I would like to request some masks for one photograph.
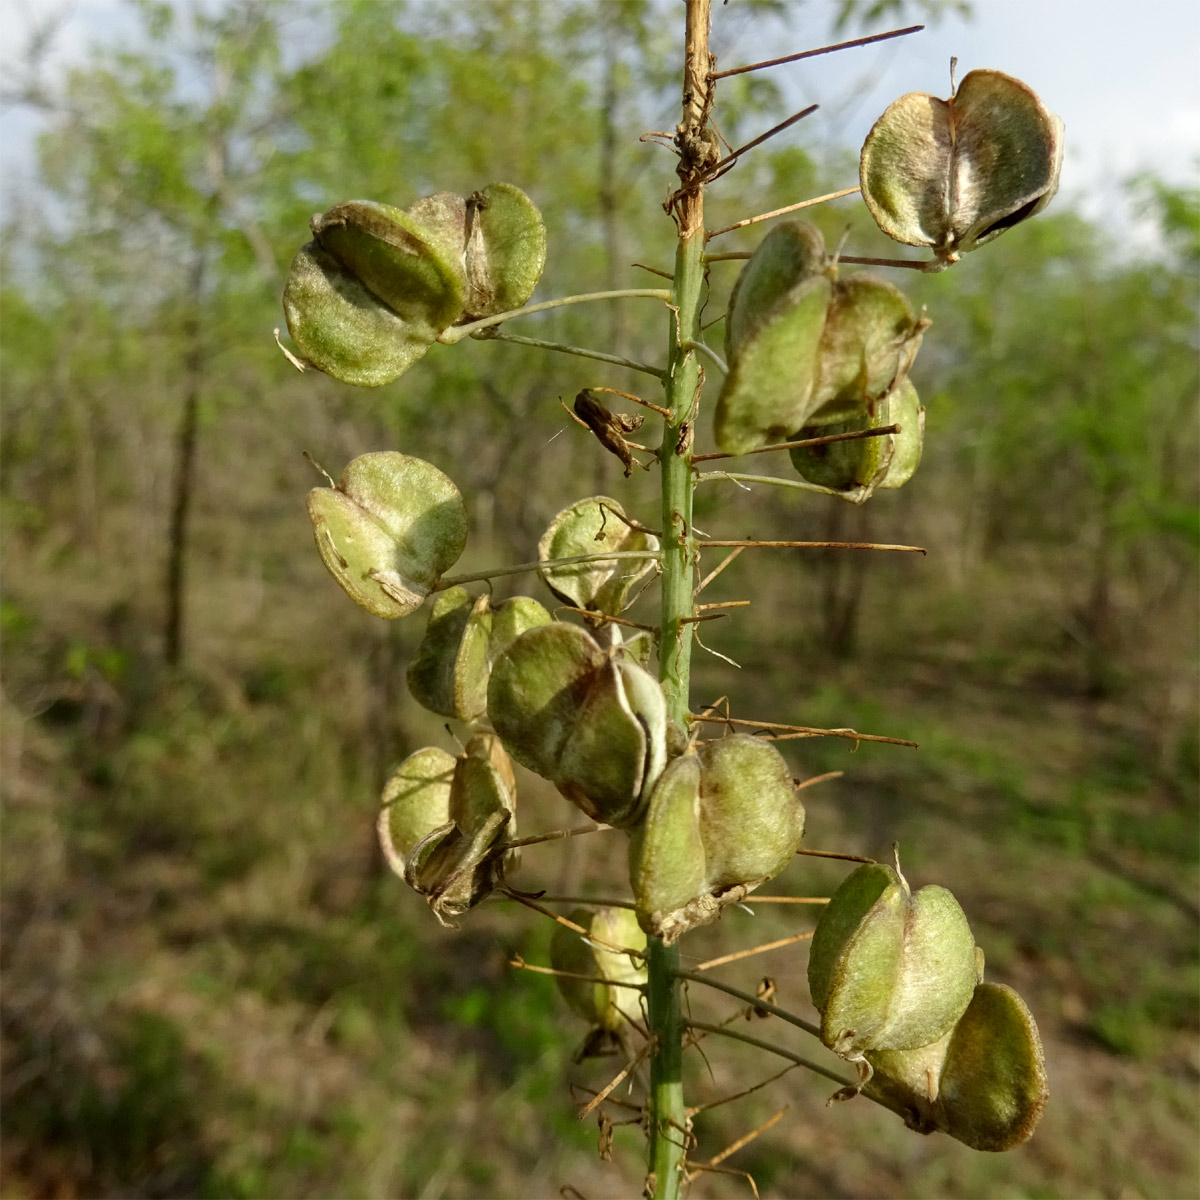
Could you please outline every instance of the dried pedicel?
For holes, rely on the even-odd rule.
[[[1004,985],[981,983],[976,987],[969,1005],[956,1026],[931,1045],[913,1050],[867,1051],[866,1058],[875,1071],[863,1090],[885,1103],[902,1111],[911,1127],[925,1134],[939,1129],[977,1151],[1004,1151],[1019,1145],[1032,1135],[1048,1099],[1048,1084],[1040,1038],[1031,1014],[1018,994]]]
[[[416,611],[438,580],[461,555],[467,536],[467,513],[457,486],[441,471],[425,461],[394,452],[374,452],[357,457],[346,468],[336,487],[316,488],[309,493],[307,505],[318,549],[327,568],[352,600],[375,615],[396,619]]]
[[[569,920],[587,930],[589,940],[563,925],[557,925],[551,941],[551,965],[560,973],[555,981],[570,1008],[595,1027],[614,1033],[631,1020],[640,1020],[639,996],[634,987],[621,985],[645,985],[647,975],[644,959],[640,955],[623,952],[622,948],[636,952],[645,950],[646,938],[631,909],[606,907],[593,910],[579,908],[569,913]]]
[[[929,247],[945,266],[1044,209],[1057,190],[1063,150],[1063,124],[1025,83],[995,70],[976,70],[968,74],[948,101],[917,92],[906,94],[889,106],[870,131],[861,151],[860,178],[863,198],[882,231],[901,243]]]
[[[637,822],[666,756],[667,727],[666,706],[658,681],[641,667],[624,659],[618,646],[606,653],[587,632],[577,627],[555,623],[528,630],[495,662],[488,690],[488,712],[494,727],[514,759],[556,784],[560,792],[595,820],[624,827]]]
[[[420,749],[403,762],[385,785],[378,824],[379,840],[390,866],[415,890],[424,895],[441,923],[472,908],[493,889],[503,865],[495,847],[515,832],[515,786],[511,764],[495,734],[476,734],[458,759],[436,748]]]
[[[978,977],[975,943],[963,911],[949,891],[933,884],[912,893],[900,872],[878,863],[859,867],[837,889],[816,925],[810,951],[808,976],[812,1001],[822,1015],[822,1040],[840,1056],[859,1061],[866,1050],[913,1049],[931,1044],[953,1028],[969,1003]]]
[[[653,554],[660,546],[654,535],[630,527],[620,503],[606,496],[592,496],[580,500],[558,513],[539,541],[538,552],[541,578],[558,598],[575,606],[615,616],[620,614],[632,585],[654,567]],[[557,566],[555,560],[630,551],[648,553],[644,559],[619,559]]]
[[[739,734],[709,742],[670,761],[651,792],[644,820],[632,832],[629,857],[631,883],[642,927],[670,944],[690,928],[713,921],[724,907],[737,901],[784,869],[798,850],[803,837],[805,814],[787,767],[777,749],[761,739]]]

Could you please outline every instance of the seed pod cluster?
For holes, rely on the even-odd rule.
[[[667,757],[667,717],[665,701],[658,680],[616,648],[605,652],[585,630],[560,622],[529,628],[495,661],[488,686],[487,710],[495,730],[514,759],[554,783],[561,793],[594,820],[626,828],[639,820]]]
[[[1063,155],[1063,124],[1025,83],[995,70],[970,71],[947,101],[917,91],[903,96],[890,105],[870,131],[860,154],[860,179],[863,198],[881,231],[901,243],[930,247],[943,267],[1044,209],[1057,191]]]
[[[570,928],[557,924],[551,942],[551,966],[560,973],[556,981],[560,991],[570,1008],[595,1028],[614,1034],[641,1014],[637,993],[631,985],[644,985],[648,976],[643,957],[622,951],[644,951],[647,940],[632,911],[626,908],[604,907],[593,910],[579,908],[569,914],[569,920],[587,931],[588,940]]]
[[[495,885],[502,864],[495,848],[500,841],[515,835],[515,784],[511,763],[496,735],[481,732],[470,739],[463,754],[456,758],[436,747],[422,748],[403,761],[385,785],[377,827],[383,852],[391,868],[419,893],[425,896],[436,917],[444,924],[480,902]]]
[[[474,597],[461,585],[441,592],[432,606],[425,634],[408,668],[407,677],[411,695],[426,708],[441,715],[468,722],[480,719],[486,714],[488,682],[492,663],[527,629],[549,623],[552,617],[538,601],[524,596],[513,597],[492,608],[486,595]]]
[[[457,487],[441,470],[422,460],[391,451],[363,454],[349,463],[336,487],[312,489],[307,504],[319,553],[330,572],[354,602],[379,617],[400,618],[418,609],[443,573],[457,560],[465,546],[468,527],[465,507]]]
[[[748,261],[734,288],[727,315],[726,348],[730,368],[717,403],[714,421],[715,438],[724,453],[742,454],[780,440],[794,440],[900,423],[881,419],[883,413],[919,405],[907,375],[929,321],[915,313],[903,294],[892,283],[864,272],[842,279],[826,255],[820,232],[804,222],[786,222],[771,231]],[[843,442],[837,470],[812,469],[833,481],[822,485],[861,500],[884,481],[902,435],[910,442],[898,455],[915,469],[923,426],[910,418],[900,434]],[[807,477],[811,456],[801,453],[797,466]],[[888,486],[900,486],[903,472],[897,471]]]
[[[696,752],[687,752],[671,760],[652,790],[643,822],[632,831],[629,853],[631,883],[641,927],[670,944],[690,928],[713,921],[722,910],[783,870],[794,856],[803,838],[805,814],[786,764],[772,744],[751,736],[738,734],[702,744]]]
[[[467,197],[443,191],[419,201],[407,211],[372,201],[347,201],[311,219],[313,240],[300,249],[292,264],[282,300],[288,329],[303,361],[346,383],[374,387],[390,382],[418,360],[449,325],[521,307],[533,292],[545,263],[545,229],[539,212],[526,195],[513,185],[497,183]]]
[[[812,1000],[821,1014],[821,1038],[833,1051],[859,1065],[865,1091],[905,1113],[911,1127],[927,1132],[940,1129],[975,1149],[1002,1151],[1030,1136],[1046,1101],[1047,1086],[1040,1040],[1029,1012],[1012,989],[983,983],[983,958],[959,904],[946,889],[930,885],[913,893],[898,869],[871,863],[858,868],[841,884],[820,917],[811,944],[808,975]]]

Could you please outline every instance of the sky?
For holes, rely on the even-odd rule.
[[[996,68],[1028,82],[1066,123],[1066,148],[1060,191],[1089,216],[1138,238],[1138,214],[1129,210],[1120,184],[1134,172],[1150,170],[1173,184],[1200,185],[1200,3],[1192,0],[974,0],[971,19],[950,17],[914,36],[775,69],[780,82],[803,104],[820,101],[822,108],[810,121],[831,140],[857,148],[886,104],[909,90],[949,95],[949,58],[957,55],[959,79],[976,67]],[[69,14],[56,39],[55,66],[82,61],[90,43],[123,39],[133,28],[122,0],[0,0],[0,76],[9,75],[34,23],[57,11]],[[25,109],[0,111],[0,209],[7,209],[13,189],[28,183],[34,174],[34,143],[42,119]],[[714,4],[722,67],[806,48],[805,28],[827,29],[832,21],[820,12],[835,7],[824,0],[809,0],[792,29],[787,46],[747,31],[732,45],[722,44],[720,5]],[[462,0],[423,0],[430,4],[458,4]]]

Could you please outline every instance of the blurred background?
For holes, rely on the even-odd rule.
[[[307,490],[361,452],[393,448],[431,460],[457,480],[473,517],[463,571],[530,559],[550,517],[585,491],[604,492],[656,524],[655,479],[607,459],[558,405],[589,384],[649,393],[645,376],[496,342],[437,348],[395,384],[370,392],[293,370],[273,343],[283,279],[312,213],[351,196],[395,202],[507,180],[527,190],[546,216],[550,258],[536,297],[655,283],[633,263],[670,270],[674,229],[660,207],[674,181],[672,157],[637,136],[676,121],[681,6],[663,1],[489,2],[9,2],[6,7],[2,304],[3,964],[2,1183],[4,1196],[631,1196],[641,1189],[641,1132],[618,1128],[610,1163],[574,1103],[621,1064],[571,1061],[584,1035],[548,980],[505,965],[546,962],[549,923],[507,902],[489,902],[448,931],[384,866],[374,843],[375,800],[390,768],[421,744],[454,742],[408,695],[403,674],[425,621],[382,622],[353,607],[318,561],[303,503]],[[706,598],[752,600],[749,612],[706,625],[695,657],[694,705],[728,699],[734,714],[916,740],[920,750],[827,738],[782,744],[795,775],[845,774],[805,792],[812,847],[884,856],[898,840],[909,879],[954,890],[987,954],[989,976],[1023,992],[1046,1040],[1052,1102],[1033,1142],[1002,1157],[915,1135],[867,1100],[827,1109],[828,1081],[800,1073],[695,1118],[702,1162],[788,1105],[779,1122],[721,1166],[752,1173],[763,1196],[1179,1196],[1200,1189],[1198,1134],[1197,325],[1200,234],[1195,14],[1166,0],[1138,8],[1051,4],[848,1],[717,5],[713,43],[723,67],[925,20],[926,34],[720,83],[716,122],[736,146],[815,99],[823,111],[764,145],[710,190],[709,227],[857,183],[857,143],[888,102],[911,87],[947,95],[949,55],[1023,76],[1068,123],[1063,190],[1048,211],[941,275],[893,274],[933,323],[912,376],[928,409],[924,463],[910,484],[860,507],[780,489],[703,485],[696,523],[712,537],[873,540],[924,545],[928,556],[778,550],[740,557]],[[513,331],[659,361],[665,321],[642,300],[518,321]],[[518,886],[604,895],[621,888],[623,838],[605,834],[526,850]],[[758,905],[696,935],[684,949],[695,962],[812,927],[812,908]],[[751,1087],[782,1064],[720,1045],[689,1064],[689,1098],[700,1104]],[[782,1004],[809,1015],[803,945],[724,967],[722,977],[747,989],[769,974]],[[855,196],[806,213],[851,254],[894,254]],[[521,776],[521,833],[570,825],[576,814],[545,785]],[[776,894],[829,895],[843,866],[806,858],[770,886]],[[713,263],[707,317],[718,320],[739,266]],[[704,1173],[696,1196],[749,1196],[744,1176]],[[817,1057],[821,1049],[757,1020],[751,1032]],[[762,224],[723,236],[713,250],[752,250]],[[691,989],[698,1015],[736,1012]],[[496,589],[550,597],[530,578]]]

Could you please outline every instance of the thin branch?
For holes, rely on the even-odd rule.
[[[703,1104],[690,1107],[688,1111],[690,1117],[700,1113],[745,1097],[775,1082],[795,1068],[794,1063],[766,1079],[739,1092]],[[693,1044],[697,1044],[701,1039],[693,1037]]]
[[[755,894],[752,898],[752,902],[756,904],[765,902],[774,903],[784,903],[818,905],[824,905],[829,903],[829,897],[802,897],[780,896],[764,896]]]
[[[556,607],[555,611],[569,611],[585,617],[591,620],[609,624],[616,624],[646,632],[657,634],[657,627],[623,618],[613,616],[594,610],[564,604]]]
[[[914,260],[840,255],[838,259],[838,263],[847,263],[857,265],[867,265],[882,266],[917,270],[928,273],[935,273],[946,269],[948,264],[939,259],[929,260]]]
[[[782,215],[855,194],[861,190],[859,186],[854,186],[803,201],[738,221],[728,226],[707,233],[706,241],[737,229]],[[749,252],[737,252],[728,254],[706,255],[706,262],[721,261],[749,257]]]
[[[443,577],[430,589],[431,593],[464,583],[486,580],[543,569],[549,567],[577,565],[587,563],[627,559],[656,560],[661,559],[661,552],[653,550],[633,550],[574,556],[559,559],[528,562],[506,567],[489,569],[484,571]]]
[[[747,491],[751,490],[747,484],[759,484],[834,496],[856,503],[860,503],[872,494],[872,490],[865,487],[846,489],[835,489],[816,484],[806,480],[724,471],[700,472],[695,476],[696,483],[725,481],[733,483]]]
[[[743,551],[744,547],[735,548],[721,563],[705,576],[695,588],[693,596],[697,595],[725,570]]]
[[[647,1057],[655,1043],[648,1041],[638,1052],[632,1060],[602,1089],[592,1099],[578,1114],[578,1119],[583,1120],[601,1103],[608,1097],[608,1095]]]
[[[854,1083],[808,1059],[766,1041],[738,1031],[704,1022],[692,1020],[688,1022],[690,1028],[740,1041],[775,1054],[831,1080],[845,1087],[854,1087]]]
[[[701,352],[713,362],[724,375],[728,375],[729,369],[723,359],[711,348],[702,342],[688,339],[682,343],[682,349]]]
[[[855,741],[866,741],[900,745],[912,748],[918,748],[918,743],[906,740],[878,735],[862,734],[852,729],[830,729],[792,725],[776,722],[734,718],[727,716],[710,716],[691,713],[691,720],[713,723],[735,725],[758,729],[776,730],[802,737],[833,736]]]
[[[616,827],[605,824],[598,823],[590,826],[558,830],[498,844],[494,851],[499,852],[505,852],[511,849],[603,831],[608,831]]]
[[[709,180],[714,180],[728,171],[742,155],[816,111],[820,105],[813,104],[784,120],[732,152],[713,167]]]
[[[796,854],[845,861],[871,864],[878,861],[868,857],[846,854],[838,852],[830,852],[807,849],[798,849]]]
[[[735,454],[715,452],[692,456],[693,463],[761,454],[781,450],[787,450],[827,444],[840,441],[853,440],[896,434],[901,432],[901,428],[897,423],[884,427],[819,436],[778,443]]]
[[[497,892],[514,900],[524,906],[536,911],[578,934],[590,943],[633,958],[644,960],[646,956],[644,951],[616,944],[591,933],[567,918],[558,915],[545,908],[529,896],[522,894],[507,886],[498,886]]]
[[[712,73],[709,78],[713,81],[739,74],[794,62],[817,56],[909,35],[923,30],[925,25],[915,25],[881,34],[875,34],[782,57],[750,64]]]
[[[795,944],[800,941],[812,939],[813,931],[809,931],[728,954],[696,965],[695,970],[701,971],[783,947]]]
[[[713,1168],[772,1127],[782,1118],[788,1107],[785,1105],[758,1127],[736,1140],[708,1161],[707,1167]]]
[[[556,903],[595,907],[616,907],[636,910],[636,904],[629,900],[610,898],[554,895],[550,894],[543,894],[538,898],[545,903]]]
[[[441,333],[437,339],[441,344],[452,345],[483,330],[523,315],[527,315],[585,302],[625,298],[648,298],[666,301],[671,299],[672,293],[665,289],[619,289],[608,291],[601,291],[562,297],[492,315],[458,326],[452,326]]]
[[[865,542],[761,540],[748,539],[726,540],[709,539],[697,542],[698,548],[719,547],[778,548],[864,549],[869,550],[912,552],[924,555],[928,552],[923,547]]]
[[[820,1039],[821,1031],[817,1026],[801,1018],[750,993],[695,972],[681,969],[674,972],[677,978],[701,984],[732,996],[758,1009],[765,1011],[791,1024]]]
[[[528,963],[519,955],[515,955],[506,962],[510,967],[548,976],[571,979],[597,984],[629,988],[644,992],[646,985],[609,978],[601,975],[587,975]]]
[[[672,416],[670,410],[633,394],[613,388],[604,386],[595,386],[585,389],[591,392],[616,395],[649,409],[668,419]]]
[[[579,357],[624,367],[654,376],[661,379],[666,373],[661,369],[648,364],[614,355],[561,343],[501,332],[495,332],[480,336],[480,340],[501,341],[564,353]]]
[[[657,276],[673,281],[674,277],[671,273],[662,270],[642,263],[634,263],[633,266],[639,268]]]

